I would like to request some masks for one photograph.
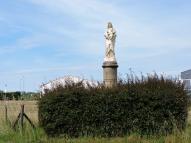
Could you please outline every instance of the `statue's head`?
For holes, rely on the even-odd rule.
[[[108,22],[108,28],[113,28],[112,23],[110,22]]]

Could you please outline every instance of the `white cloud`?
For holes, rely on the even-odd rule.
[[[51,72],[60,71],[67,70],[65,71],[70,70],[77,70],[84,69],[84,66],[72,66],[74,67],[70,66],[72,67],[57,67],[43,68],[39,68],[23,69],[15,71],[5,72],[0,72],[1,74],[12,75],[10,74],[19,75],[33,74],[36,73]]]
[[[23,37],[16,39],[16,41],[8,45],[4,46],[0,46],[0,54],[3,54],[15,52],[18,50],[25,50],[38,47],[39,46],[43,44],[49,40],[51,40],[46,38],[49,38],[45,35],[36,34],[36,35],[29,36],[27,37]]]
[[[166,27],[163,26],[164,21],[162,21],[156,25],[152,23],[146,22],[142,22],[141,19],[132,16],[131,11],[127,9],[124,9],[118,5],[111,3],[103,1],[93,0],[89,1],[83,0],[67,1],[69,0],[28,0],[28,2],[33,4],[41,9],[41,13],[38,15],[30,15],[31,19],[30,23],[35,26],[34,31],[31,36],[22,38],[17,41],[17,43],[14,43],[14,47],[23,47],[25,49],[31,48],[37,46],[39,46],[38,43],[45,44],[51,42],[56,44],[58,43],[63,46],[57,47],[58,55],[62,55],[65,51],[65,42],[69,37],[71,41],[78,43],[78,47],[70,47],[75,49],[76,48],[77,52],[81,51],[83,55],[83,53],[91,55],[92,51],[96,51],[93,53],[101,54],[104,48],[104,40],[103,33],[105,28],[108,21],[112,21],[113,22],[118,34],[117,38],[116,47],[121,49],[119,50],[120,54],[124,54],[127,52],[127,48],[132,48],[137,47],[145,49],[155,49],[148,53],[144,53],[149,55],[155,55],[158,53],[165,53],[175,49],[186,48],[190,48],[191,44],[190,37],[186,36],[172,35],[168,34],[167,35],[168,31],[164,31],[173,23],[167,23]],[[75,21],[76,26],[72,27],[68,24],[66,24],[66,20]],[[25,15],[23,15],[23,20],[30,20],[29,18],[26,19]],[[65,14],[72,19],[65,18]],[[27,27],[23,27],[23,29],[27,29]]]

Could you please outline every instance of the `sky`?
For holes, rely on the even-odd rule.
[[[116,44],[115,49],[117,61],[119,66],[118,73],[121,77],[130,72],[130,69],[137,74],[143,73],[144,74],[155,72],[175,76],[180,75],[180,72],[191,68],[191,1],[189,0],[0,0],[0,90],[16,91],[20,90],[31,91],[38,91],[41,84],[57,78],[69,75],[74,76],[79,76],[83,78],[97,80],[101,81],[103,72],[102,65],[105,52],[105,44],[104,33],[107,27],[107,23],[111,21],[117,32]]]

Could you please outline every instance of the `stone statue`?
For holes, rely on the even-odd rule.
[[[115,51],[113,50],[115,50],[115,46],[116,32],[114,28],[113,27],[111,22],[109,22],[107,28],[107,30],[104,35],[106,40],[105,44],[106,48],[106,51],[104,61],[116,61],[115,55]]]
[[[107,28],[107,29],[104,35],[106,40],[105,43],[105,54],[104,61],[102,66],[103,70],[103,82],[105,86],[106,87],[108,88],[113,87],[117,85],[117,71],[118,65],[115,56],[115,46],[116,32],[114,28],[113,27],[111,22],[109,22]]]

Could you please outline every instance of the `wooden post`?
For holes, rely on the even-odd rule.
[[[22,104],[21,107],[21,112],[20,121],[21,129],[23,129],[24,117],[24,104]]]
[[[21,107],[21,111],[18,116],[16,120],[13,125],[13,129],[16,130],[16,125],[19,124],[20,124],[21,129],[23,129],[24,125],[24,116],[26,119],[35,130],[35,127],[31,120],[29,118],[24,112],[24,104],[22,104]],[[20,119],[20,123],[19,121]]]
[[[7,105],[5,105],[5,118],[6,124],[8,121],[8,114],[7,109]]]
[[[24,114],[25,117],[33,128],[34,130],[35,128],[35,126],[26,114]]]

